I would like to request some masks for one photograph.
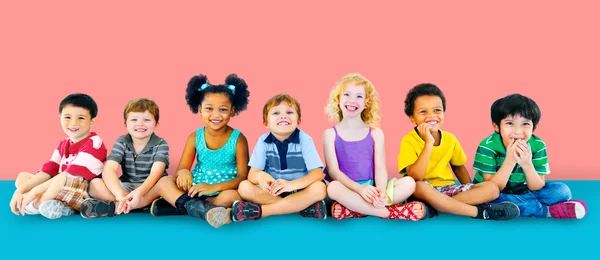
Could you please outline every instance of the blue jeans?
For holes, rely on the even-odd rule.
[[[567,201],[571,199],[571,192],[569,188],[566,184],[559,182],[551,182],[546,184],[542,189],[535,191],[526,191],[525,193],[517,195],[515,194],[510,194],[500,193],[500,196],[495,200],[489,203],[497,203],[507,201],[515,203],[519,208],[521,217],[531,217],[544,218],[548,217],[548,206]]]

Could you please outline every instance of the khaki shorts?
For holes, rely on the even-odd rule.
[[[89,184],[87,180],[80,176],[75,176],[70,174],[66,174],[66,179],[65,184],[59,192],[56,199],[63,202],[68,206],[74,210],[79,211],[84,200],[89,199],[88,188]]]

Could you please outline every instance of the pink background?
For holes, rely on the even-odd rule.
[[[161,109],[161,123],[156,133],[167,139],[171,148],[171,174],[177,166],[187,135],[202,124],[200,118],[189,111],[184,99],[186,83],[193,74],[205,73],[213,83],[222,83],[227,74],[234,72],[248,82],[252,94],[248,110],[232,120],[231,125],[239,129],[248,137],[251,151],[259,135],[266,131],[261,122],[261,110],[265,101],[274,94],[286,92],[300,100],[303,110],[302,129],[311,134],[321,151],[321,133],[331,125],[323,111],[330,90],[340,77],[351,72],[359,72],[371,80],[381,95],[382,109],[382,128],[386,136],[388,169],[392,174],[398,170],[396,160],[401,137],[413,127],[403,112],[403,101],[409,88],[419,83],[430,82],[439,85],[446,94],[448,107],[444,129],[453,133],[459,138],[469,158],[467,166],[473,176],[472,161],[478,142],[492,132],[488,109],[494,100],[510,93],[519,92],[536,100],[542,110],[542,120],[536,132],[548,145],[552,174],[548,179],[596,179],[600,168],[596,158],[598,120],[592,105],[598,99],[594,90],[599,87],[598,66],[600,55],[598,3],[594,1],[559,2],[541,1],[504,1],[496,3],[477,1],[431,1],[367,4],[363,2],[304,1],[295,3],[272,1],[268,4],[257,4],[250,1],[231,1],[181,4],[120,1],[96,3],[73,1],[31,2],[3,1],[0,5],[0,81],[4,94],[0,96],[0,110],[2,114],[2,148],[0,152],[0,179],[14,179],[20,171],[35,171],[51,156],[52,150],[65,135],[61,130],[58,115],[58,105],[61,99],[72,92],[85,92],[94,97],[99,105],[99,116],[93,130],[103,138],[109,149],[118,136],[126,132],[121,112],[128,99],[146,97],[157,101]]]

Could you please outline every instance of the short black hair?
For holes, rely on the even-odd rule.
[[[446,111],[446,100],[444,95],[440,88],[433,84],[429,83],[423,83],[417,85],[410,90],[407,95],[405,101],[405,113],[408,117],[413,116],[415,103],[416,99],[421,96],[438,96],[442,101],[443,111]]]
[[[86,94],[80,93],[75,93],[69,95],[62,100],[59,106],[59,114],[61,114],[64,107],[68,105],[83,108],[89,111],[92,120],[97,116],[98,111],[98,107],[96,103],[93,98]]]
[[[537,104],[532,99],[527,97],[520,94],[511,94],[497,100],[492,104],[491,109],[491,116],[492,122],[499,126],[502,120],[508,116],[512,116],[519,115],[533,122],[534,131],[541,118],[541,111]]]
[[[194,114],[198,113],[198,109],[201,104],[202,103],[206,93],[221,93],[229,97],[231,103],[234,110],[235,115],[246,109],[249,101],[249,96],[250,94],[246,82],[235,74],[228,75],[225,80],[225,84],[215,85],[210,84],[206,76],[201,74],[192,77],[189,81],[186,90],[186,100],[190,109]],[[232,85],[234,89],[233,91],[228,87]]]

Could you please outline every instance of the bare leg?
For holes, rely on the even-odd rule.
[[[20,173],[19,173],[15,182],[16,189],[20,187],[35,175],[27,172],[22,172]]]
[[[416,199],[424,201],[429,204],[437,210],[443,212],[458,215],[476,217],[478,212],[476,207],[465,203],[458,200],[445,195],[439,192],[427,183],[420,181],[416,182],[416,189],[414,195],[413,195]]]
[[[485,182],[479,183],[474,185],[467,191],[462,192],[452,197],[454,199],[465,203],[471,205],[477,205],[489,202],[494,200],[499,197],[499,190],[497,185],[492,182]]]
[[[112,193],[107,187],[104,182],[101,178],[96,178],[90,181],[89,193],[90,197],[101,200],[110,201],[116,201],[115,197]]]
[[[334,181],[328,185],[327,190],[328,195],[331,199],[336,201],[351,210],[365,215],[377,216],[378,217],[385,218],[389,216],[389,210],[385,208],[376,208],[371,204],[367,202],[357,193],[356,193],[345,186],[340,182]],[[342,212],[343,209],[341,208],[334,209],[333,216],[339,216]]]
[[[181,190],[177,187],[176,180],[174,177],[170,176],[165,176],[160,179],[155,186],[158,190],[159,195],[173,206],[176,207],[175,203],[178,198],[185,193],[185,192]]]
[[[262,206],[263,211],[262,216],[263,218],[272,215],[279,215],[292,213],[300,211],[319,201],[324,199],[326,196],[326,187],[324,183],[320,182],[316,182],[311,184],[304,189],[296,193],[290,195],[271,204],[267,204]]]
[[[232,204],[237,200],[241,199],[237,191],[233,190],[225,190],[218,193],[220,194],[215,197],[210,198],[206,199],[212,204],[219,207],[231,208]]]

